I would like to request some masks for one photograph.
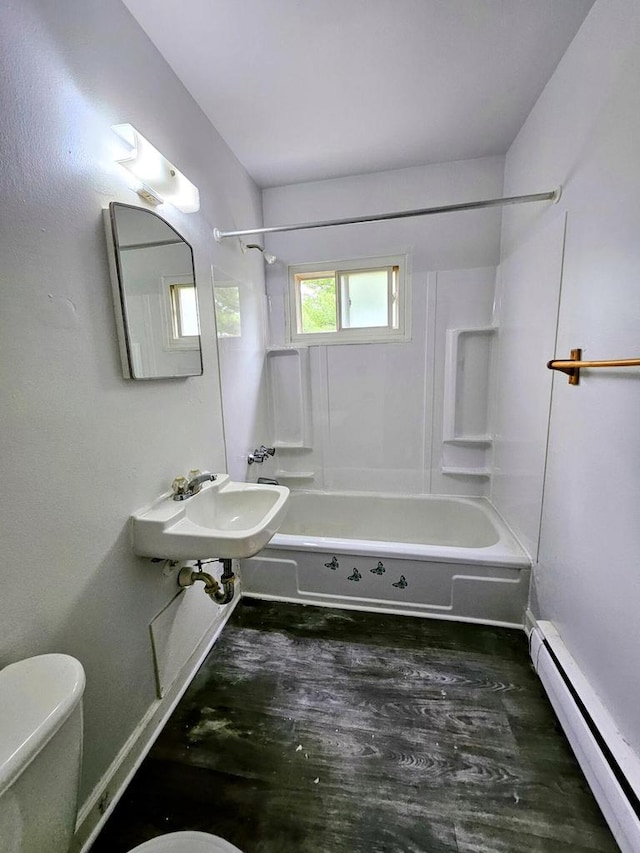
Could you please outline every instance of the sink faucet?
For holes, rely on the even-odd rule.
[[[217,475],[208,472],[196,474],[195,470],[189,473],[195,475],[188,480],[184,477],[176,477],[171,485],[174,492],[172,499],[178,501],[185,500],[199,493],[203,483],[216,480]]]

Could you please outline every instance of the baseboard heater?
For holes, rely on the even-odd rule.
[[[552,623],[542,621],[534,623],[530,636],[530,652],[532,661],[585,776],[615,838],[623,853],[638,853],[640,846],[640,759],[624,740],[611,717],[564,644]]]

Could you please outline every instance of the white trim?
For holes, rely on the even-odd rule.
[[[163,699],[154,701],[136,728],[132,733],[79,811],[74,838],[69,853],[87,853],[122,795],[180,700],[241,599],[242,593],[238,585],[235,599],[226,609],[212,633],[207,635],[187,661],[181,672]],[[107,808],[103,804],[106,797],[108,803]]]
[[[640,821],[585,719],[579,705],[572,694],[545,643],[550,647],[597,730],[635,793],[640,792],[640,759],[626,742],[610,714],[602,703],[562,640],[554,625],[547,621],[536,622],[531,616],[530,652],[533,664],[593,793],[615,838],[623,853],[636,853],[640,848]]]

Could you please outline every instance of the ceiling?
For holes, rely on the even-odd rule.
[[[161,0],[123,0],[251,176],[263,187],[505,153],[595,0]]]

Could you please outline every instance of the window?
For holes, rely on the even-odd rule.
[[[170,286],[172,309],[173,337],[177,339],[199,335],[199,328],[195,286],[187,284],[174,284]]]
[[[369,259],[332,264],[330,268],[310,264],[289,267],[288,340],[292,343],[328,344],[409,340],[409,302],[404,257]]]
[[[163,277],[166,296],[166,312],[167,328],[165,344],[169,349],[190,349],[199,348],[199,338],[200,332],[196,290],[192,276]]]

